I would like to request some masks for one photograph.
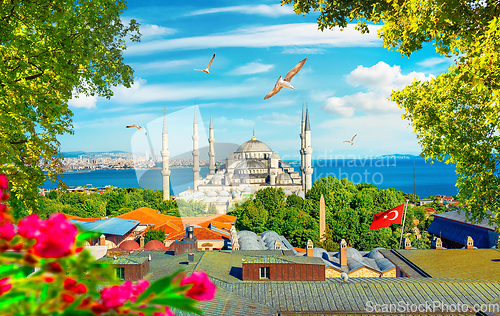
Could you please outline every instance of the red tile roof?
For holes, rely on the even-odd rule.
[[[221,234],[204,227],[194,227],[194,231],[193,234],[197,239],[198,240],[223,240],[227,239],[227,237]],[[183,238],[183,237],[187,235],[185,230],[179,232],[171,234],[172,235],[167,236],[166,240],[174,241],[174,240]]]

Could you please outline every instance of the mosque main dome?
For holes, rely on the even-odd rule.
[[[272,151],[269,146],[265,144],[265,143],[258,140],[253,135],[252,139],[244,143],[235,151],[236,153],[253,152],[272,152]]]

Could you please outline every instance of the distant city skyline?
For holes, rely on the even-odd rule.
[[[403,111],[387,99],[393,89],[400,89],[415,78],[425,80],[446,70],[453,60],[439,56],[429,44],[409,58],[400,56],[399,52],[386,50],[375,34],[379,26],[371,25],[369,34],[362,35],[350,25],[344,30],[317,30],[316,20],[317,14],[295,15],[290,5],[280,6],[279,1],[263,1],[251,6],[241,1],[197,1],[186,3],[154,1],[128,1],[128,9],[122,15],[124,20],[136,19],[141,25],[142,43],[129,43],[123,59],[135,70],[135,82],[131,89],[120,87],[114,88],[115,95],[109,100],[98,97],[82,97],[73,99],[68,103],[73,113],[74,135],[60,135],[61,151],[111,152],[119,150],[127,152],[145,152],[151,146],[157,154],[160,150],[161,123],[165,107],[167,117],[171,157],[192,150],[192,124],[195,100],[199,107],[198,118],[200,126],[200,147],[207,146],[208,127],[212,110],[216,142],[240,145],[251,138],[253,129],[256,137],[285,159],[294,160],[300,159],[300,125],[303,99],[309,106],[313,152],[312,159],[331,158],[339,155],[360,157],[396,154],[420,155],[420,146],[408,122],[401,119]],[[262,100],[277,80],[304,58],[308,58],[305,65],[293,79],[292,83],[296,90],[285,89],[268,100]],[[189,68],[204,69],[214,52],[216,56],[207,74]],[[144,132],[124,127],[132,124],[144,126],[148,132],[146,140]],[[354,145],[342,142],[357,134]]]

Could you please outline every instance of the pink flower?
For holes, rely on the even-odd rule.
[[[33,233],[34,237],[37,241],[33,248],[34,253],[39,256],[45,258],[58,258],[69,254],[70,250],[74,243],[77,233],[78,233],[76,227],[66,219],[64,215],[58,213],[52,215],[48,220],[42,221],[39,225],[39,234]],[[28,235],[29,233],[22,232]],[[36,220],[32,221],[36,223]]]
[[[188,277],[184,277],[179,285],[194,284],[188,291],[185,296],[187,296],[200,301],[206,301],[213,300],[216,292],[216,287],[208,277],[206,273],[202,271],[195,271]]]
[[[35,213],[24,218],[19,222],[18,229],[18,234],[23,237],[28,238],[37,238],[41,234],[40,230],[40,226],[42,226],[44,221],[41,220]]]
[[[8,189],[8,182],[7,178],[5,174],[0,174],[0,189]]]
[[[122,284],[121,286],[123,289],[128,291],[132,293],[131,300],[133,302],[135,302],[138,296],[149,286],[149,282],[146,280],[139,280],[137,284],[133,285],[131,281],[127,281]]]
[[[155,312],[154,311],[153,316],[175,316],[175,315],[168,306],[165,306],[165,312]]]
[[[3,239],[9,241],[14,237],[15,233],[15,229],[13,225],[11,223],[7,222],[4,225],[0,226],[0,239]]]
[[[0,295],[8,291],[12,288],[12,284],[8,283],[9,279],[9,277],[1,279],[0,280]]]
[[[116,308],[121,306],[130,298],[132,293],[125,287],[121,286],[113,286],[105,288],[101,291],[101,298],[104,306],[108,308]]]

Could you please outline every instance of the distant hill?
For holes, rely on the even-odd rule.
[[[100,152],[93,152],[75,151],[65,152],[61,152],[62,156],[66,158],[76,158],[81,155],[94,155],[98,154],[115,153],[129,153],[125,151],[121,151],[117,150],[118,151]]]

